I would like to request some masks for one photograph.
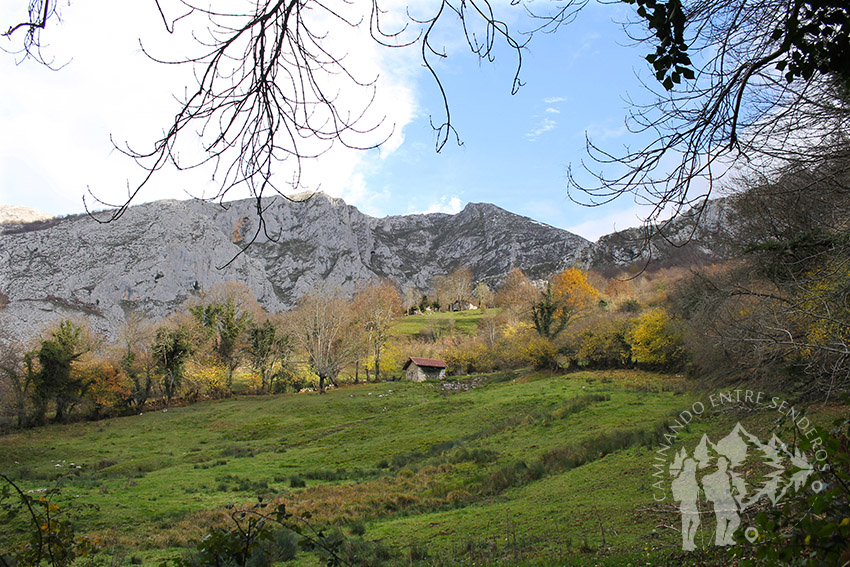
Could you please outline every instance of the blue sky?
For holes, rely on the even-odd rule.
[[[515,96],[510,93],[515,60],[508,50],[499,50],[496,63],[482,63],[458,47],[449,29],[444,36],[450,57],[438,68],[450,100],[453,122],[464,145],[449,144],[437,155],[430,118],[442,113],[437,88],[420,64],[415,52],[389,52],[364,44],[353,55],[361,55],[363,72],[380,74],[379,91],[387,94],[377,100],[372,110],[384,114],[395,129],[386,149],[350,153],[337,148],[307,171],[307,184],[343,198],[373,216],[419,212],[456,212],[469,202],[487,202],[592,239],[614,230],[636,225],[641,211],[629,197],[592,210],[573,203],[566,196],[566,168],[585,159],[584,134],[614,150],[634,141],[626,132],[623,121],[628,109],[623,97],[642,95],[635,73],[646,74],[645,47],[630,47],[617,22],[627,17],[627,6],[590,4],[575,22],[550,35],[540,35],[524,52],[522,78],[526,83]],[[49,31],[50,49],[65,67],[53,72],[28,61],[18,66],[14,55],[0,54],[0,133],[0,203],[27,206],[57,215],[82,211],[82,196],[89,190],[106,201],[118,202],[140,172],[131,161],[112,149],[108,136],[137,143],[154,140],[175,110],[172,95],[181,91],[188,78],[183,69],[165,68],[145,59],[138,47],[138,39],[168,48],[153,2],[132,3],[109,26],[103,23],[103,2],[75,2],[63,10],[63,24]],[[135,202],[212,194],[207,174],[164,172]],[[0,11],[0,27],[5,27],[17,14],[6,4]]]

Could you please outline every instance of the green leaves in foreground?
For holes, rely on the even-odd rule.
[[[72,565],[77,559],[90,555],[103,545],[99,540],[77,536],[75,522],[77,509],[84,507],[91,509],[92,505],[57,504],[61,494],[61,483],[68,475],[60,477],[51,488],[26,493],[5,474],[0,473],[0,517],[3,523],[22,536],[19,540],[5,542],[0,548],[0,567],[36,567],[47,565],[53,567],[64,567]]]
[[[755,566],[776,565],[813,566],[844,566],[850,559],[850,430],[850,420],[835,422],[835,428],[829,431],[817,428],[811,436],[800,435],[799,447],[811,456],[810,462],[815,463],[816,478],[807,490],[785,504],[768,509],[757,516],[755,524],[759,535],[752,545],[743,541],[729,552],[739,556],[745,550],[740,564]]]

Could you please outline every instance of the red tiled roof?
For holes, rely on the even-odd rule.
[[[447,364],[443,360],[414,357],[410,357],[408,364],[405,364],[405,369],[411,361],[418,366],[422,367],[443,368],[447,368]]]

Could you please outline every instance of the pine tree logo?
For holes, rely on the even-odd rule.
[[[700,524],[699,500],[701,494],[713,507],[716,520],[715,546],[734,545],[734,535],[742,523],[740,514],[763,498],[775,505],[792,491],[797,492],[805,486],[813,471],[813,466],[798,449],[792,450],[775,435],[765,444],[747,431],[739,422],[731,432],[715,444],[705,434],[690,456],[683,447],[675,456],[669,468],[670,475],[674,478],[670,487],[674,498],[679,504],[682,523],[682,550],[695,550],[695,537]],[[767,473],[751,475],[754,469],[766,469]],[[745,531],[746,538],[754,540],[757,532],[752,536]]]

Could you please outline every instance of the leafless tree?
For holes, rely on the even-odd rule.
[[[850,242],[847,237],[850,226],[850,146],[846,146],[814,166],[807,160],[779,170],[769,177],[751,177],[740,180],[741,192],[732,199],[733,221],[740,246],[741,259],[720,270],[715,269],[699,275],[678,301],[693,324],[718,347],[729,360],[754,372],[769,373],[774,380],[790,367],[805,379],[798,385],[801,392],[826,396],[850,390]]]
[[[540,292],[519,268],[514,267],[508,273],[498,288],[495,300],[497,306],[503,308],[506,318],[514,325],[525,319],[530,318],[532,306],[539,298]]]
[[[354,296],[354,307],[358,321],[366,333],[368,342],[374,359],[375,381],[380,380],[381,366],[381,357],[385,347],[390,338],[390,331],[395,318],[402,313],[402,302],[396,287],[391,281],[372,281]]]
[[[378,0],[365,3],[306,0],[270,0],[240,3],[152,0],[168,32],[191,29],[197,52],[179,57],[150,56],[165,63],[193,66],[197,81],[161,138],[147,148],[122,147],[147,173],[107,220],[118,218],[156,172],[170,164],[181,170],[212,163],[221,187],[213,199],[223,199],[232,188],[245,185],[256,200],[257,236],[264,230],[262,197],[299,185],[302,160],[319,155],[335,143],[358,148],[373,148],[389,135],[381,121],[369,121],[366,112],[373,97],[343,97],[337,87],[339,77],[370,94],[377,86],[373,77],[356,77],[347,62],[348,48],[328,41],[339,28],[365,29],[380,46],[417,48],[445,103],[442,116],[433,121],[438,152],[451,138],[457,138],[448,102],[435,62],[448,56],[436,37],[453,24],[475,56],[492,62],[499,48],[507,47],[517,59],[511,92],[519,90],[523,50],[536,34],[552,32],[573,20],[587,0],[568,0],[541,7],[530,1],[511,2],[510,8],[527,12],[527,29],[510,28],[499,5],[488,0],[442,0],[422,6],[386,7]],[[625,32],[647,51],[654,78],[643,85],[654,98],[634,100],[627,124],[635,135],[622,153],[604,149],[588,140],[591,180],[571,170],[571,194],[579,201],[594,206],[627,193],[654,206],[646,221],[659,221],[667,208],[679,212],[696,205],[699,209],[719,178],[739,164],[804,157],[828,134],[848,131],[847,88],[850,83],[850,18],[844,0],[825,0],[815,3],[798,0],[669,0],[665,2],[622,0],[638,7]],[[41,43],[48,23],[59,19],[56,0],[29,0],[29,18],[8,28],[3,36],[20,39],[19,53],[49,64]],[[203,152],[193,159],[189,150],[200,136]],[[286,177],[280,175],[280,164],[290,164]],[[391,15],[394,26],[385,25]]]
[[[417,307],[421,299],[421,294],[418,289],[410,285],[406,285],[402,291],[402,304],[403,308],[408,315],[412,314]]]
[[[450,274],[435,276],[432,281],[432,295],[438,298],[442,308],[451,311],[465,309],[467,303],[472,298],[473,290],[473,275],[470,269],[465,266],[457,266]]]
[[[479,282],[474,289],[473,294],[478,303],[478,308],[485,309],[493,304],[494,297],[495,297],[493,292],[485,282]]]
[[[322,287],[301,299],[298,306],[289,318],[293,335],[296,341],[307,354],[311,369],[319,378],[319,393],[324,393],[327,382],[336,386],[336,380],[343,368],[356,360],[362,343],[354,312],[351,306],[351,300],[337,289],[326,287]]]
[[[115,351],[114,358],[120,361],[120,365],[133,384],[133,389],[130,396],[130,402],[135,406],[141,408],[153,394],[153,390],[156,385],[154,378],[155,368],[157,362],[151,349],[155,333],[154,324],[142,313],[135,311],[128,314],[125,323],[119,331],[118,342],[114,345]]]
[[[188,90],[172,123],[163,128],[163,136],[149,146],[115,146],[136,161],[146,173],[140,182],[131,187],[126,203],[104,203],[92,195],[98,205],[111,205],[115,209],[104,221],[120,218],[134,198],[160,169],[172,166],[181,171],[211,164],[220,189],[210,200],[222,200],[236,186],[246,186],[255,200],[259,221],[255,237],[265,231],[263,197],[275,194],[286,196],[286,190],[300,186],[302,161],[327,152],[334,144],[363,149],[376,147],[389,137],[393,127],[366,114],[374,98],[376,77],[358,77],[348,61],[350,46],[332,40],[342,30],[364,30],[379,45],[390,48],[411,47],[420,51],[423,64],[434,78],[444,101],[444,115],[435,122],[438,151],[455,134],[446,95],[433,64],[448,54],[434,41],[443,26],[457,26],[475,56],[492,61],[497,46],[504,44],[515,53],[517,63],[513,89],[518,89],[522,49],[528,38],[509,29],[488,0],[443,0],[430,5],[384,9],[380,0],[365,2],[323,2],[316,0],[288,0],[199,2],[195,0],[153,0],[150,7],[157,10],[170,34],[188,30],[194,42],[194,53],[161,56],[142,46],[148,56],[164,64],[187,65],[193,68],[197,84]],[[8,28],[2,36],[21,40],[16,53],[49,65],[53,61],[42,51],[49,22],[60,21],[57,0],[29,0],[29,18]],[[540,29],[571,19],[574,9],[570,1],[547,16]],[[203,149],[200,154],[192,151],[199,137]],[[391,28],[384,23],[391,15],[395,23]]]
[[[680,7],[689,56],[683,66],[666,69],[655,53],[647,58],[653,65],[658,81],[644,82],[640,101],[630,100],[631,109],[626,123],[632,135],[621,153],[600,147],[588,138],[587,146],[591,161],[569,171],[570,194],[578,203],[600,205],[626,194],[653,207],[646,221],[656,227],[649,236],[664,234],[671,221],[663,220],[668,212],[684,213],[692,209],[701,216],[707,199],[726,175],[742,167],[777,168],[791,160],[799,164],[828,155],[850,126],[848,41],[846,5],[836,0],[812,4],[797,0],[761,0],[746,3],[736,0],[697,0],[690,2],[669,2]],[[627,32],[638,43],[652,42],[644,15],[626,25]]]

